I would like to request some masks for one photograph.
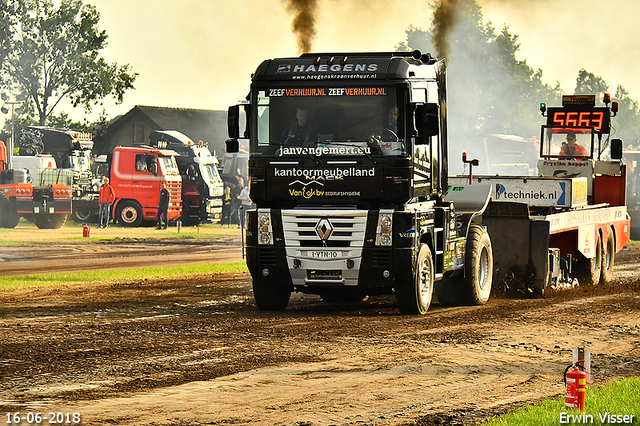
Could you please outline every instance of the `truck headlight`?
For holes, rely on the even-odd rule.
[[[263,211],[258,209],[258,244],[263,245],[268,245],[273,244],[273,230],[272,226],[270,210]]]
[[[379,213],[378,222],[376,230],[376,237],[375,244],[378,246],[392,246],[392,234],[393,212],[392,210],[381,210]]]

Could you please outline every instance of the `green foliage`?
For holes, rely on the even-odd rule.
[[[593,416],[593,422],[586,422],[595,425],[606,424],[601,422],[600,415],[604,416],[608,413],[615,415],[635,415],[633,425],[640,425],[640,377],[633,377],[617,381],[609,385],[592,387],[587,388],[585,399],[585,415]],[[500,417],[483,424],[487,426],[553,426],[560,424],[560,413],[562,412],[573,415],[579,415],[584,414],[578,410],[565,410],[563,397],[552,400],[546,400],[541,403]]]
[[[94,6],[83,4],[81,0],[62,0],[57,9],[51,0],[10,0],[6,2],[16,11],[11,17],[11,47],[3,64],[3,74],[9,79],[14,92],[28,95],[25,106],[33,110],[39,125],[45,125],[62,99],[68,98],[73,106],[83,106],[88,113],[104,97],[113,96],[117,102],[122,102],[125,91],[132,88],[137,75],[128,64],[123,66],[107,62],[98,54],[107,44],[107,33],[98,29],[99,14]]]

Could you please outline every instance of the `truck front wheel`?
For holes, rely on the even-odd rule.
[[[291,293],[291,289],[289,287],[281,286],[265,280],[261,277],[254,277],[252,281],[253,287],[254,299],[258,308],[261,310],[270,311],[284,311],[288,305]]]
[[[94,215],[94,212],[90,209],[77,209],[79,210],[74,210],[73,214],[73,218],[75,222],[82,223],[89,223]]]
[[[142,209],[140,205],[135,201],[127,200],[119,203],[117,209],[116,216],[119,222],[124,226],[137,227],[142,223],[143,219]]]
[[[431,303],[433,292],[434,279],[433,260],[430,248],[427,244],[421,244],[416,265],[414,269],[414,277],[412,282],[408,282],[400,283],[395,290],[396,299],[399,309],[403,314],[422,315],[426,313]]]

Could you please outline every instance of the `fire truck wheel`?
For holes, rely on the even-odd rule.
[[[127,200],[118,204],[116,216],[118,220],[123,226],[127,226],[134,227],[140,226],[143,220],[142,209],[140,205],[136,201]]]
[[[291,289],[288,287],[277,285],[255,276],[252,281],[253,287],[254,299],[258,308],[265,311],[284,311],[288,305],[291,293]]]
[[[15,228],[19,221],[20,217],[15,211],[11,204],[8,200],[3,197],[0,197],[0,228]]]
[[[587,285],[589,286],[598,284],[600,281],[602,273],[603,257],[603,249],[601,237],[599,232],[597,232],[597,239],[596,243],[595,256],[591,259],[583,257],[576,264],[576,269],[575,276],[578,278],[580,285]]]
[[[460,275],[462,286],[461,290],[464,296],[465,302],[471,305],[481,305],[487,302],[491,293],[493,273],[493,259],[492,248],[489,236],[485,228],[477,225],[471,225],[467,237],[465,259],[465,272],[464,276]]]
[[[613,279],[613,270],[615,259],[615,237],[612,229],[610,229],[608,235],[607,242],[603,248],[604,250],[602,260],[601,274],[600,283],[608,285],[612,283]]]
[[[421,244],[416,265],[414,272],[414,278],[412,282],[404,282],[399,284],[395,290],[396,299],[399,309],[403,314],[422,315],[426,313],[431,303],[433,295],[434,277],[433,260],[430,248],[427,244]]]
[[[33,217],[35,225],[40,229],[58,229],[62,227],[66,223],[68,216],[67,214],[46,214],[42,213],[40,214],[34,214]]]

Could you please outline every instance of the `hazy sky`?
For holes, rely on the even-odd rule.
[[[251,74],[263,59],[297,55],[296,39],[291,30],[291,18],[281,0],[83,0],[96,6],[101,15],[99,28],[107,31],[109,44],[102,54],[108,62],[129,63],[139,75],[135,83],[136,89],[125,94],[124,104],[117,106],[110,99],[105,101],[108,118],[123,114],[136,105],[146,105],[224,110],[247,94]],[[604,78],[613,94],[618,84],[625,86],[634,100],[640,98],[640,77],[638,59],[640,52],[640,0],[478,0],[485,22],[491,21],[498,31],[506,24],[512,33],[518,35],[521,46],[517,59],[526,59],[529,66],[543,69],[543,80],[553,85],[558,80],[566,93],[573,93],[578,72],[582,67]],[[312,51],[391,51],[398,42],[405,39],[405,30],[411,24],[427,29],[430,25],[431,13],[428,0],[318,0],[317,34]],[[82,116],[82,109],[64,108],[75,118]]]

